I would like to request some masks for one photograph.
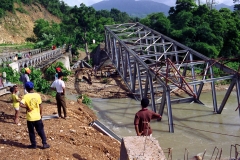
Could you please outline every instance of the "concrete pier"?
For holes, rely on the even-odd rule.
[[[125,137],[123,138],[121,143],[120,160],[166,160],[166,158],[163,151],[160,146],[157,140],[153,137],[148,137],[150,136],[145,137],[141,136],[132,136],[130,137]]]

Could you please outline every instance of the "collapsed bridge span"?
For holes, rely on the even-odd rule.
[[[220,115],[234,87],[236,88],[238,105],[240,102],[240,73],[227,67],[218,61],[205,56],[202,54],[166,36],[139,23],[128,23],[123,24],[109,25],[105,26],[105,47],[106,53],[129,89],[135,96],[135,98],[139,100],[145,97],[149,97],[151,100],[151,106],[153,111],[158,112],[162,115],[166,103],[168,114],[169,132],[174,132],[171,103],[194,102],[203,104],[200,98],[204,84],[209,82],[211,86],[213,105],[213,111]],[[225,95],[222,100],[222,101],[219,107],[217,103],[216,89],[215,82],[224,80],[228,80],[230,84]],[[176,95],[172,96],[172,92],[180,89],[186,93],[187,97],[176,97]],[[214,69],[218,68],[225,74],[220,77],[215,77]]]

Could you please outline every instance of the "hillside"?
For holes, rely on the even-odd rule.
[[[5,17],[1,19],[0,20],[0,44],[3,43],[22,43],[26,41],[26,38],[33,37],[34,35],[33,31],[34,23],[37,19],[41,19],[41,18],[49,21],[53,21],[59,23],[61,20],[55,16],[54,16],[47,11],[44,7],[38,4],[37,5],[31,4],[33,5],[22,5],[22,8],[28,13],[21,13],[15,9],[15,13],[13,13],[7,12]],[[15,3],[14,8],[19,8],[19,5]]]
[[[94,4],[91,6],[97,10],[110,10],[113,8],[115,8],[121,11],[121,12],[125,12],[129,14],[131,16],[144,17],[149,14],[158,12],[162,12],[166,15],[168,15],[168,10],[169,12],[170,7],[164,4],[152,1],[143,0],[139,1],[129,0],[110,0],[106,1],[102,1]]]

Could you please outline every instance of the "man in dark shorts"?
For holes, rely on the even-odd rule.
[[[142,109],[138,111],[135,115],[134,123],[135,127],[135,129],[137,136],[150,136],[152,134],[152,130],[150,126],[150,123],[151,119],[156,119],[160,120],[162,118],[161,115],[156,113],[152,111],[147,109],[147,107],[149,104],[149,100],[147,98],[143,98],[141,101],[141,103]]]

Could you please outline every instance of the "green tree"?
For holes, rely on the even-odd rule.
[[[162,13],[153,13],[155,14],[151,14],[147,16],[147,17],[140,20],[140,23],[144,24],[153,29],[163,34],[169,35],[168,34],[170,33],[171,25],[169,18],[168,20],[167,17]]]
[[[110,10],[111,19],[112,17],[116,23],[125,23],[130,21],[131,19],[127,13],[125,12],[121,12],[120,10],[113,8]]]
[[[233,0],[233,3],[235,3],[234,6],[234,10],[236,11],[240,11],[240,3],[239,5],[240,0]],[[237,4],[236,5],[236,3],[237,3]]]
[[[49,22],[43,19],[38,19],[40,20],[36,20],[35,23],[33,31],[35,35],[39,38],[40,37],[42,37],[42,35],[44,32],[44,30],[47,30],[50,26]]]
[[[198,42],[194,43],[192,47],[199,52],[211,58],[215,58],[217,57],[219,53],[215,47],[203,42]]]
[[[1,0],[0,7],[0,9],[11,11],[13,11],[13,4],[14,0]]]
[[[92,7],[88,7],[82,3],[79,8],[76,6],[70,10],[71,15],[70,15],[71,17],[69,21],[73,24],[73,32],[75,36],[76,43],[85,45],[85,50],[87,55],[89,55],[88,45],[95,37],[95,35],[97,32],[95,25],[96,27],[96,18],[95,16],[96,12],[94,8]]]
[[[33,3],[33,0],[22,0],[20,1],[26,4],[30,4],[29,5]]]

